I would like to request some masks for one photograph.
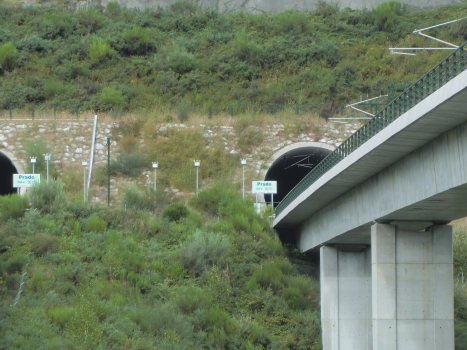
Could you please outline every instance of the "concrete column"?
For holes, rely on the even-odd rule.
[[[370,350],[372,345],[371,318],[371,266],[370,249],[363,246],[344,246],[340,248],[325,246],[320,249],[321,271],[321,308],[322,330],[323,350]]]
[[[397,226],[376,224],[371,228],[372,252],[372,307],[373,329],[373,350],[454,350],[454,332],[453,281],[452,226],[430,226],[425,232],[404,231]]]

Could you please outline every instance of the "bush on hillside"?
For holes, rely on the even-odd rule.
[[[241,60],[246,61],[250,63],[258,63],[262,60],[262,56],[264,52],[264,50],[262,46],[251,39],[245,28],[242,28],[237,34],[235,39],[232,42],[233,49],[237,57]]]
[[[189,200],[189,205],[203,212],[213,216],[217,215],[219,211],[219,205],[224,198],[228,201],[238,196],[237,192],[232,189],[228,189],[224,186],[218,185],[214,186],[200,191],[198,196],[192,196]]]
[[[389,32],[396,26],[399,21],[399,17],[403,14],[404,8],[400,2],[396,1],[389,1],[380,4],[375,8],[373,9],[373,13],[375,17],[376,24],[379,30]]]
[[[116,158],[111,160],[111,166],[110,166],[112,173],[120,173],[125,175],[134,177],[142,174],[142,172],[146,163],[145,160],[145,156],[141,153],[137,151],[129,152],[125,152],[121,151]]]
[[[186,48],[173,43],[172,45],[162,47],[158,53],[154,57],[154,61],[155,65],[158,70],[171,70],[177,74],[182,75],[190,72],[195,69],[197,65],[197,61],[192,53],[188,52]]]
[[[43,256],[49,252],[53,252],[55,248],[56,248],[58,244],[58,240],[55,236],[48,234],[39,234],[31,238],[31,245],[32,243],[31,251],[37,256]]]
[[[106,111],[113,110],[120,111],[126,108],[127,104],[126,98],[123,95],[122,91],[113,88],[107,87],[103,88],[100,96],[100,109]]]
[[[23,216],[28,205],[28,199],[26,196],[22,196],[15,194],[11,194],[13,195],[0,196],[0,222],[5,222],[10,219],[14,219],[19,218]]]
[[[200,276],[204,274],[206,270],[214,265],[219,263],[221,259],[225,259],[231,248],[231,244],[228,238],[218,233],[208,233],[206,234],[198,230],[183,243],[178,251],[177,255],[183,267],[187,270],[194,276]]]
[[[62,181],[50,178],[48,184],[46,179],[42,179],[42,181],[31,188],[29,195],[31,199],[31,203],[32,207],[40,210],[44,213],[56,213],[65,208],[66,200]]]
[[[105,40],[95,37],[89,47],[89,54],[90,60],[92,64],[96,65],[112,57],[115,52],[110,46],[110,44]]]
[[[96,215],[91,215],[87,221],[86,224],[86,229],[91,232],[104,232],[107,228],[108,223]]]
[[[124,48],[124,52],[129,55],[143,55],[153,51],[156,48],[151,39],[152,35],[150,28],[144,28],[136,26],[130,30],[126,31],[123,35],[125,43]]]
[[[152,190],[149,195],[146,190],[144,193],[139,187],[135,185],[126,186],[122,197],[122,202],[123,206],[127,209],[136,210],[154,210],[154,193]]]
[[[1,70],[5,70],[7,71],[12,70],[16,63],[17,54],[17,50],[14,44],[10,42],[9,42],[2,44],[0,47],[0,72]]]
[[[174,203],[176,204],[172,204],[164,210],[162,214],[163,218],[167,218],[170,222],[175,222],[179,221],[184,218],[185,218],[189,215],[189,211],[184,204],[178,203]]]

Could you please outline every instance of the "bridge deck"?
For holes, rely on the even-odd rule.
[[[274,227],[288,227],[298,225],[311,215],[354,187],[376,174],[385,168],[449,130],[467,121],[467,71],[464,71],[445,85],[397,119],[341,161],[303,192],[277,216],[274,222]]]

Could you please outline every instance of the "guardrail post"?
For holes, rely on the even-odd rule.
[[[208,108],[209,114],[209,119],[213,118],[212,117],[212,106],[209,106],[209,110]]]
[[[12,104],[9,105],[9,109],[10,121],[12,118]]]
[[[460,51],[460,71],[462,72],[464,69],[464,48],[462,47]]]
[[[31,107],[32,115],[32,120],[34,120],[34,111],[35,113],[34,109],[34,105],[33,103]]]

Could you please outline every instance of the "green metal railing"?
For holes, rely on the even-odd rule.
[[[466,42],[450,54],[421,78],[403,92],[386,106],[331,153],[303,178],[286,196],[276,208],[276,215],[278,215],[300,195],[304,191],[343,159],[349,155],[403,114],[444,85],[460,73],[466,69],[467,59]]]

